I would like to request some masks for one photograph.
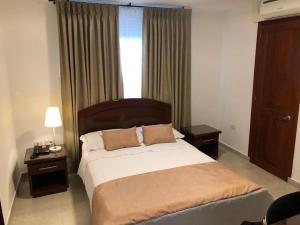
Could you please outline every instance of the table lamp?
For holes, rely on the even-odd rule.
[[[58,127],[62,126],[62,123],[60,115],[59,108],[57,107],[48,107],[46,112],[45,123],[45,127],[48,127],[53,128],[53,146],[48,149],[53,152],[59,151],[61,150],[61,146],[56,146],[55,135],[55,128]]]

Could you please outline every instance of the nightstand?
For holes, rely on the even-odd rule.
[[[30,192],[32,197],[38,197],[55,193],[66,191],[69,186],[67,164],[67,154],[66,149],[62,145],[62,150],[58,152],[46,154],[47,155],[41,155],[34,159],[30,159],[33,152],[33,148],[26,149],[26,153],[24,163],[27,164],[28,170],[28,175],[30,186]]]
[[[194,146],[204,153],[213,158],[216,159],[218,158],[218,153],[219,135],[221,131],[207,125],[201,125],[197,126],[194,126],[182,128],[181,132],[185,135],[185,139],[186,141]]]

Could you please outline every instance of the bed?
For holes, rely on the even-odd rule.
[[[91,151],[81,142],[81,160],[78,172],[83,181],[90,201],[92,206],[93,197],[95,189],[98,185],[111,181],[136,175],[182,167],[197,164],[204,164],[216,162],[214,160],[201,152],[180,138],[174,143],[158,144],[156,145],[122,149],[110,152],[100,149],[94,149]],[[268,190],[264,188],[249,193],[215,201],[163,215],[134,223],[137,225],[229,225],[252,224],[261,224],[267,210],[273,199]],[[102,130],[124,128],[129,128],[135,126],[162,124],[166,124],[171,122],[171,107],[169,104],[147,99],[129,99],[102,103],[83,110],[79,114],[79,135]],[[92,212],[93,215],[101,212]]]

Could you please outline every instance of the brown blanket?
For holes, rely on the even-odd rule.
[[[92,206],[92,225],[120,225],[133,224],[161,216],[212,202],[245,194],[252,192],[262,187],[255,183],[244,178],[229,170],[217,162],[213,162],[182,167],[147,173],[118,179],[101,184],[94,191]]]

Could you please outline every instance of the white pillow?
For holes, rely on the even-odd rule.
[[[137,126],[136,131],[138,137],[139,143],[143,143],[143,134],[142,129],[143,131],[142,127],[138,127]]]
[[[173,132],[175,139],[182,139],[186,136],[184,135],[178,131],[174,128],[173,127]]]
[[[95,131],[97,132],[93,132],[85,134],[80,137],[80,140],[83,142],[85,149],[89,150],[104,149],[104,144],[102,136],[102,132],[100,131]]]
[[[102,131],[95,131],[97,132],[93,132],[85,134],[80,137],[80,139],[84,144],[85,149],[93,151],[94,150],[101,149],[105,149],[104,146],[104,144],[102,136]],[[142,127],[137,127],[136,131],[138,138],[139,142],[141,143],[143,142]],[[116,130],[121,130],[119,129],[112,129],[109,131]]]

